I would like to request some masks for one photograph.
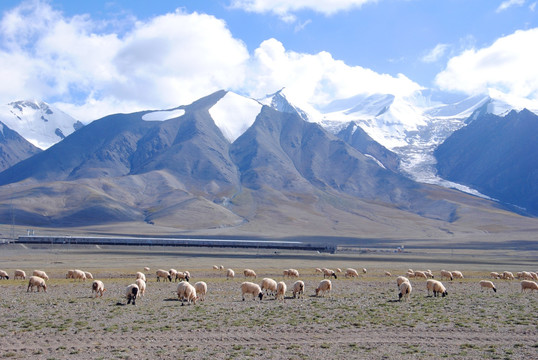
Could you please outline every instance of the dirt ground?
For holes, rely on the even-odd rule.
[[[522,293],[519,281],[494,280],[498,292],[482,291],[477,282],[488,277],[490,271],[537,271],[537,260],[518,257],[473,256],[457,259],[441,254],[430,256],[413,255],[366,257],[355,255],[292,253],[207,249],[60,247],[27,248],[17,245],[0,246],[0,269],[9,272],[10,280],[0,280],[0,358],[35,359],[242,359],[254,358],[275,359],[336,359],[347,358],[370,359],[538,359],[538,292]],[[448,291],[448,297],[428,297],[425,280],[411,279],[413,290],[410,301],[399,302],[395,276],[404,274],[409,269],[431,269],[438,278],[441,269],[463,271],[464,280],[443,281]],[[205,302],[182,306],[175,294],[177,283],[157,282],[154,273],[158,268],[188,270],[192,273],[191,283],[204,280],[209,286]],[[242,273],[243,268],[253,268],[259,276],[253,281],[260,283],[265,276],[288,284],[285,301],[276,301],[272,295],[261,300],[241,299],[240,285],[245,279]],[[315,298],[314,290],[323,277],[314,271],[315,267],[368,269],[357,279],[348,279],[342,275],[332,280],[333,288],[329,296]],[[134,281],[136,271],[143,271],[144,266],[150,266],[146,295],[138,299],[135,306],[127,305],[123,293],[126,286]],[[49,277],[47,293],[27,292],[27,280],[13,280],[13,271],[19,268],[30,274],[35,269],[45,270]],[[91,281],[81,282],[64,279],[67,269],[85,269],[104,282],[107,290],[101,299],[91,295]],[[295,279],[282,278],[282,270],[292,267],[298,269],[306,286],[306,293],[303,299],[293,299],[290,288]],[[212,264],[236,270],[236,278],[227,280],[224,271],[212,270]],[[384,276],[384,271],[390,271],[393,277]]]

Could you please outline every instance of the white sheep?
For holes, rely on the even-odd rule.
[[[425,272],[425,274],[426,274],[428,278],[434,278],[434,276],[431,270],[427,269]]]
[[[367,273],[367,269],[365,268],[363,268],[362,271],[365,275]]]
[[[234,270],[230,269],[227,269],[226,272],[226,278],[228,279],[233,278],[235,277],[235,273]]]
[[[150,267],[144,267],[144,271],[149,272],[150,271]]]
[[[332,288],[332,284],[330,280],[326,279],[325,279],[321,281],[318,286],[315,290],[315,295],[320,297],[320,293],[322,293],[324,297],[325,293],[330,293],[330,292]]]
[[[36,276],[48,281],[49,279],[48,275],[43,271],[39,270],[34,270],[33,272],[33,276]]]
[[[414,273],[414,277],[417,278],[417,277],[427,279],[427,276],[425,272],[421,271],[415,271]]]
[[[92,295],[95,291],[95,297],[99,297],[98,296],[102,297],[104,292],[106,290],[102,281],[98,280],[94,280],[92,284]]]
[[[93,276],[90,272],[84,271],[85,276],[86,274],[86,279],[93,279]]]
[[[400,286],[399,300],[400,302],[403,296],[406,301],[409,301],[409,297],[412,291],[412,287],[410,282],[408,281],[403,281]]]
[[[490,272],[490,277],[495,278],[493,279],[497,279],[501,278],[500,274],[496,272]]]
[[[526,290],[530,290],[531,292],[534,290],[538,290],[538,285],[536,282],[529,280],[522,280],[521,283],[521,292],[523,292]]]
[[[141,272],[137,272],[136,275],[136,279],[141,279],[145,282],[147,281],[146,278],[145,274]]]
[[[168,272],[172,279],[174,279],[174,281],[177,281],[177,275],[178,271],[177,270],[172,268]]]
[[[453,278],[456,279],[462,279],[464,278],[463,274],[459,271],[452,271],[451,273]]]
[[[147,286],[146,282],[142,279],[137,279],[136,278],[135,283],[139,288],[139,296],[141,296],[141,297],[145,295],[146,287]]]
[[[432,291],[435,298],[439,294],[441,294],[443,298],[449,294],[443,284],[439,281],[438,280],[428,279],[426,283],[427,286],[428,294]]]
[[[251,282],[244,282],[241,284],[242,298],[243,302],[245,299],[245,294],[251,294],[253,298],[254,301],[257,296],[261,301],[263,298],[263,293],[259,285],[256,284]]]
[[[323,270],[320,268],[315,268],[315,273],[323,273]]]
[[[491,281],[486,280],[482,280],[478,282],[483,290],[483,288],[488,288],[493,289],[494,292],[497,292],[497,290],[495,286]]]
[[[82,281],[86,281],[86,275],[83,270],[74,269],[72,273],[72,278],[76,280],[78,279]]]
[[[257,276],[255,272],[253,271],[255,270],[249,269],[245,269],[243,272],[245,277],[248,278],[246,277],[251,277],[256,278]]]
[[[287,290],[287,287],[285,283],[281,281],[277,284],[276,299],[279,300],[284,300],[285,298],[285,294]]]
[[[73,279],[74,277],[74,270],[72,269],[70,270],[68,270],[66,274],[66,279]]]
[[[172,279],[172,278],[169,272],[165,270],[161,269],[158,269],[156,272],[157,277],[157,281],[160,281],[160,278],[164,278],[165,280],[164,279],[165,282],[167,278],[171,283]]]
[[[289,269],[283,272],[285,277],[286,275],[291,278],[292,277],[298,278],[300,275],[299,276],[299,271],[295,269]]]
[[[213,265],[213,270],[219,270],[219,266],[217,265]]]
[[[409,271],[409,269],[406,273],[406,276],[409,278],[414,278],[415,276],[415,272],[413,271]]]
[[[133,283],[126,287],[125,291],[125,295],[127,299],[127,304],[133,303],[131,304],[134,305],[135,305],[136,298],[138,297],[139,293],[139,288],[137,284]]]
[[[292,289],[293,294],[294,298],[298,298],[299,297],[304,296],[304,289],[305,285],[303,281],[299,280],[293,284]]]
[[[9,279],[9,276],[7,272],[3,270],[0,270],[0,279]]]
[[[222,265],[220,265],[219,268],[219,270],[224,270],[224,266]]]
[[[32,291],[33,293],[33,288],[37,286],[37,292],[39,292],[41,288],[42,288],[44,292],[47,292],[47,286],[44,279],[40,277],[36,276],[31,276],[29,279],[29,283],[28,285],[27,292]]]
[[[195,287],[189,283],[185,281],[183,281],[178,284],[177,290],[178,298],[182,303],[182,307],[184,304],[183,300],[187,300],[187,302],[190,306],[191,303],[196,304],[197,297],[197,293]]]
[[[385,271],[384,274],[386,276],[391,277],[392,275],[389,271]]]
[[[336,272],[338,273],[342,273],[342,270],[340,268],[336,268]]]
[[[329,279],[332,275],[336,280],[337,278],[337,276],[334,270],[325,268],[321,269],[323,270],[324,278],[329,277]]]
[[[18,269],[16,269],[14,273],[14,279],[26,279],[26,275],[25,271]]]
[[[354,277],[359,278],[358,271],[352,268],[347,268],[345,273],[345,277]]]
[[[188,271],[180,272],[182,271],[177,271],[175,278],[176,280],[189,282],[190,278],[191,277],[189,272]]]
[[[450,271],[442,270],[441,271],[441,278],[439,279],[443,280],[446,276],[447,279],[453,280],[453,276],[451,272]]]
[[[398,276],[396,280],[398,289],[399,289],[401,284],[404,282],[409,282],[409,279],[403,276]]]
[[[194,284],[194,287],[199,300],[201,301],[205,301],[205,296],[207,293],[207,284],[203,281],[199,281]]]
[[[502,279],[509,280],[514,280],[515,278],[512,272],[506,271],[504,271],[502,275]]]
[[[271,294],[272,295],[276,295],[277,291],[277,283],[274,279],[268,278],[263,278],[262,282],[260,287],[263,292],[265,289],[265,294],[267,295]]]

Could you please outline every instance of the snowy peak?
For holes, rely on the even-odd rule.
[[[74,131],[83,126],[81,122],[43,102],[25,100],[21,101],[12,102],[6,105],[0,106],[0,120],[35,146],[45,149],[60,141]]]
[[[311,121],[309,115],[305,111],[289,102],[285,94],[285,89],[283,88],[272,94],[270,94],[263,98],[258,100],[262,104],[269,106],[278,111],[285,113],[297,114],[301,118],[306,121]]]

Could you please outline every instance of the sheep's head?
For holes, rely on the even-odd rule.
[[[448,295],[448,293],[449,292],[445,291],[442,293],[442,297],[444,297]]]
[[[171,275],[168,275],[167,277],[171,283],[172,279]]]
[[[337,277],[336,273],[332,273],[332,277],[333,275],[336,280],[337,278]]]
[[[261,291],[258,295],[259,299],[262,300],[263,298],[263,294]]]
[[[185,279],[188,283],[190,279],[189,275],[185,275]]]
[[[319,287],[318,289],[317,287],[315,290],[315,294],[317,297],[320,291]]]
[[[44,292],[47,292],[47,285],[45,284],[44,283],[43,288]]]
[[[402,296],[403,296],[401,292],[400,292],[398,296],[399,296],[399,300],[401,300]]]

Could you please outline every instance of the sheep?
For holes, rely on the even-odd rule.
[[[400,286],[399,300],[400,302],[403,296],[406,301],[409,301],[409,297],[411,292],[412,292],[412,287],[410,282],[408,281],[404,281]]]
[[[244,282],[241,284],[242,298],[243,302],[245,299],[245,294],[251,294],[253,298],[254,301],[257,296],[261,301],[263,298],[263,293],[259,285],[256,284],[251,282]]]
[[[68,270],[66,274],[66,279],[70,279],[74,278],[74,270],[72,269],[70,270]]]
[[[213,265],[213,270],[219,270],[219,266],[217,265]]]
[[[49,280],[49,278],[47,274],[43,271],[39,270],[34,270],[33,272],[33,276],[37,276],[47,281]]]
[[[336,268],[336,272],[338,273],[342,273],[342,270],[340,268]]]
[[[488,288],[493,289],[494,292],[497,292],[497,290],[495,286],[491,281],[486,280],[482,280],[478,282],[480,283],[481,288]]]
[[[283,275],[284,277],[287,276],[291,278],[292,277],[299,277],[299,273],[298,270],[294,269],[283,270]]]
[[[385,271],[384,274],[386,276],[391,277],[392,275],[389,271]]]
[[[175,276],[175,278],[176,280],[189,282],[190,278],[190,273],[187,271],[182,272],[178,271]]]
[[[502,275],[502,279],[509,280],[514,280],[515,278],[512,272],[506,271],[504,271]]]
[[[453,278],[458,279],[462,279],[464,278],[463,274],[459,271],[452,271],[451,273]]]
[[[136,279],[135,284],[138,285],[139,289],[139,296],[141,296],[141,297],[145,295],[146,285],[147,285],[145,281],[142,279]]]
[[[441,271],[441,280],[446,277],[446,278],[451,280],[451,281],[453,280],[453,276],[451,272],[450,271],[442,270]]]
[[[14,273],[14,279],[26,279],[26,274],[23,270],[17,269],[16,269]]]
[[[530,290],[531,292],[534,290],[538,290],[538,285],[536,282],[529,280],[522,280],[521,283],[521,292],[524,292],[524,290]]]
[[[287,287],[285,283],[281,281],[277,285],[276,299],[279,300],[284,300],[285,298],[285,293],[287,289]]]
[[[495,279],[497,279],[501,278],[500,274],[496,272],[492,272],[490,273],[490,277],[491,277]]]
[[[296,298],[301,297],[299,296],[304,296],[304,282],[300,280],[299,280],[295,282],[292,287],[293,297]]]
[[[321,268],[315,268],[315,273],[323,273],[323,272]]]
[[[144,271],[149,272],[150,271],[150,267],[144,267]]]
[[[265,290],[266,295],[272,294],[270,295],[276,295],[277,291],[277,285],[278,285],[276,281],[270,278],[264,278],[262,281],[261,286],[262,287],[260,287],[262,291]]]
[[[324,278],[329,277],[329,279],[332,275],[336,280],[337,278],[337,276],[334,270],[330,269],[327,269],[325,268],[321,270],[323,270]]]
[[[538,281],[538,273],[534,272],[531,272],[531,275],[533,279]]]
[[[34,286],[37,287],[37,292],[39,292],[41,287],[45,293],[46,291],[47,293],[47,286],[44,279],[40,277],[36,276],[30,276],[27,291],[28,293],[31,289],[32,293],[33,291]]]
[[[439,281],[438,280],[428,279],[426,283],[427,286],[428,294],[432,291],[435,298],[439,294],[441,294],[443,298],[449,294],[443,284]]]
[[[196,304],[197,297],[197,293],[195,287],[189,283],[187,282],[183,282],[183,281],[178,284],[177,290],[178,298],[182,303],[182,307],[184,304],[183,300],[187,300],[187,302],[190,306],[191,303]]]
[[[406,273],[406,276],[409,278],[414,278],[416,276],[414,271],[409,271],[409,269]]]
[[[197,296],[200,301],[205,301],[205,296],[207,292],[207,284],[203,281],[199,281],[194,284],[194,287],[196,291]]]
[[[178,277],[177,276],[178,271],[177,270],[172,268],[168,271],[172,279],[173,277],[174,281],[177,281]]]
[[[81,270],[74,269],[72,273],[72,278],[76,280],[79,279],[82,281],[86,281],[86,277],[85,273]]]
[[[141,279],[145,282],[147,281],[146,278],[145,274],[141,272],[137,272],[136,275],[136,279]]]
[[[160,278],[164,278],[165,280],[163,281],[166,281],[167,278],[171,283],[172,279],[172,278],[169,272],[165,270],[161,269],[160,269],[156,271],[157,279],[158,283],[160,280]]]
[[[422,278],[427,279],[427,276],[425,272],[421,271],[415,271],[414,274],[415,278],[419,277]]]
[[[243,271],[245,278],[250,277],[256,278],[257,276],[255,272],[251,269],[246,269]]]
[[[233,278],[235,277],[235,273],[234,270],[230,269],[227,269],[226,272],[226,278],[228,279]]]
[[[363,268],[362,271],[365,275],[367,273],[367,269],[365,268]]]
[[[399,289],[402,283],[405,282],[409,282],[409,279],[403,276],[398,276],[396,280],[398,289]]]
[[[135,283],[133,283],[126,287],[125,291],[125,295],[127,299],[127,304],[133,303],[131,304],[134,305],[135,305],[136,298],[138,297],[139,292],[139,288],[137,284]]]
[[[102,281],[98,280],[94,280],[92,284],[92,295],[95,291],[95,297],[99,297],[98,296],[102,297],[104,292],[106,290]]]
[[[321,281],[318,286],[315,290],[315,295],[319,297],[321,292],[324,296],[325,294],[326,293],[330,293],[330,292],[332,288],[332,284],[330,280],[326,279],[325,279]]]
[[[86,279],[93,279],[93,276],[90,272],[84,271],[85,276],[86,274]]]
[[[219,268],[219,270],[224,270],[224,266],[222,265],[220,265]]]
[[[425,274],[426,274],[428,278],[434,278],[434,276],[431,270],[427,269],[425,272]]]
[[[347,268],[345,273],[345,277],[359,277],[357,270],[356,270],[352,268]]]
[[[3,270],[0,270],[0,279],[9,279],[9,276],[7,272]]]

